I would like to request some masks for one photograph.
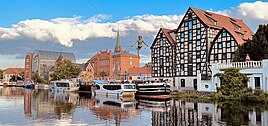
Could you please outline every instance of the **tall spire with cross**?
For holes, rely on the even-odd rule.
[[[122,48],[120,42],[119,28],[118,26],[117,37],[116,44],[114,52],[122,52]]]

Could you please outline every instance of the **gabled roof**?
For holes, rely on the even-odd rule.
[[[172,38],[171,34],[174,33],[174,30],[167,29],[165,28],[161,28],[161,29],[167,38],[171,43],[173,46],[175,42],[176,41]]]
[[[175,30],[177,29],[172,30],[165,28],[160,28],[157,34],[158,36],[160,32],[160,31],[164,31],[163,32],[172,46],[174,46],[175,42],[175,39],[174,41],[175,38],[173,39],[171,35],[173,32],[175,35]],[[157,36],[156,36],[151,46],[152,49],[152,47],[155,43],[157,39]]]
[[[5,70],[4,69],[4,74],[19,74],[23,72],[24,72],[24,68],[9,68]]]
[[[226,16],[219,14],[214,13],[202,10],[195,8],[190,7],[190,8],[207,26],[216,28],[220,29],[224,27],[226,29],[233,35],[236,40],[237,40],[238,44],[243,44],[245,39],[251,39],[253,34],[253,33],[246,25],[242,20]],[[211,19],[217,22],[216,24],[210,20]],[[240,35],[238,34],[241,34],[245,37],[243,37]]]
[[[133,68],[129,68],[128,73],[133,75],[146,74],[151,74],[152,72],[152,67],[137,67]]]

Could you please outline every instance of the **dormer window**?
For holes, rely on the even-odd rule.
[[[232,18],[230,18],[231,21],[236,22],[236,20]]]
[[[207,16],[208,19],[215,25],[217,25],[217,21],[211,17]]]
[[[240,26],[237,24],[233,22],[230,22],[239,30],[241,30],[241,26]]]
[[[204,13],[210,16],[212,16],[212,14],[208,12],[206,12]]]

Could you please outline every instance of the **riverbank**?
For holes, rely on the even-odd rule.
[[[268,94],[263,92],[263,91],[258,89],[254,90],[250,89],[244,89],[239,93],[235,93],[231,95],[223,95],[222,92],[213,93],[201,92],[196,91],[194,92],[173,92],[169,95],[174,98],[189,99],[196,99],[212,101],[221,101],[219,102],[226,101],[233,101],[250,102],[267,103],[268,103]]]

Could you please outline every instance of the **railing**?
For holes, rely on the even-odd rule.
[[[249,61],[245,62],[234,62],[225,64],[221,63],[217,64],[217,69],[232,68],[261,68],[262,66],[262,61]]]

